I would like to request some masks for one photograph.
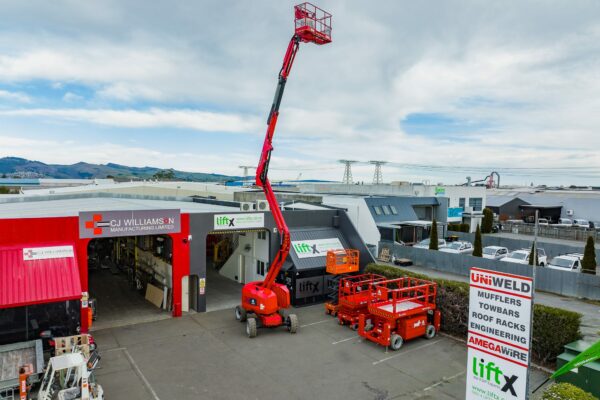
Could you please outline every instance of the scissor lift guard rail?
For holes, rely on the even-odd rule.
[[[367,312],[367,306],[370,294],[370,286],[375,283],[384,281],[387,279],[380,275],[368,273],[359,275],[342,277],[339,284],[338,299],[338,310],[337,315],[340,325],[348,324],[352,330],[358,330],[359,315]]]
[[[439,330],[441,317],[440,312],[436,308],[437,284],[426,280],[405,277],[373,283],[370,287],[366,314],[359,315],[359,322],[358,331],[359,335],[369,340],[397,351],[401,347],[404,341],[423,336],[429,339],[433,338]]]

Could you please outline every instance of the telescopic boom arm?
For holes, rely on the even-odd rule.
[[[268,170],[271,154],[273,148],[272,141],[279,114],[279,109],[287,80],[300,44],[300,37],[295,34],[290,41],[285,55],[282,67],[279,74],[277,87],[272,105],[267,122],[267,130],[259,162],[256,173],[256,184],[262,188],[271,210],[278,230],[281,236],[281,246],[274,259],[262,284],[263,287],[270,289],[290,251],[290,237],[288,228],[268,178]]]

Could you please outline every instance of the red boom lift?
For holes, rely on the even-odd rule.
[[[271,210],[281,238],[281,245],[269,269],[265,281],[249,282],[242,288],[242,304],[235,309],[236,320],[246,321],[246,333],[251,339],[257,335],[257,327],[276,327],[285,325],[291,333],[295,333],[298,327],[298,320],[296,314],[291,314],[284,318],[283,310],[290,306],[290,297],[288,289],[284,284],[275,283],[275,280],[290,250],[290,237],[288,228],[282,214],[268,178],[268,168],[273,147],[272,142],[279,113],[279,109],[287,79],[301,42],[311,42],[319,45],[331,43],[331,14],[309,3],[303,3],[294,7],[295,17],[295,32],[289,43],[279,75],[278,82],[272,106],[267,121],[267,130],[256,174],[256,184],[262,188]],[[253,313],[257,318],[247,316]]]
[[[433,282],[407,277],[376,282],[371,285],[367,309],[367,314],[360,314],[358,330],[359,335],[369,340],[384,346],[390,346],[392,350],[398,350],[402,345],[404,341],[423,336],[429,339],[433,338],[439,330],[441,317],[440,311],[436,309],[436,298],[437,284]]]

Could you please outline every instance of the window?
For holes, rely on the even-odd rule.
[[[397,215],[398,213],[396,207],[392,205],[390,205],[390,207],[392,214]]]
[[[382,211],[381,207],[377,206],[373,206],[373,208],[375,212],[376,215],[382,215]]]
[[[465,205],[465,198],[459,198],[459,208],[462,208],[464,211]]]
[[[266,231],[259,231],[257,237],[262,240],[266,240]]]
[[[265,262],[258,260],[256,262],[256,274],[259,275],[264,276],[265,274]]]
[[[390,215],[391,213],[390,207],[387,205],[383,205],[382,208],[384,214],[386,215]]]
[[[472,207],[473,211],[482,211],[482,198],[469,198],[469,207]]]

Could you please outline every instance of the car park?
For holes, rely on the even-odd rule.
[[[429,249],[430,242],[429,238],[421,241],[413,246],[413,247],[418,248],[422,248]],[[443,239],[438,239],[438,249],[444,248],[447,247],[447,242]]]
[[[440,251],[448,253],[461,254],[472,254],[473,252],[473,247],[471,243],[470,242],[462,241],[455,241],[457,242],[453,242],[446,247],[440,249]]]
[[[569,253],[571,254],[560,255],[555,257],[549,262],[547,267],[552,269],[573,272],[581,272],[581,261],[583,257],[583,254],[575,253]]]
[[[529,264],[529,258],[531,251],[530,249],[520,249],[522,250],[517,250],[510,253],[499,261],[505,262],[509,262],[523,264]],[[539,248],[537,249],[538,255],[538,265],[543,266],[547,265],[547,257],[544,249]]]
[[[506,247],[496,246],[485,246],[487,247],[483,248],[482,255],[483,258],[492,259],[498,260],[503,258],[506,257],[509,252],[507,248]]]

